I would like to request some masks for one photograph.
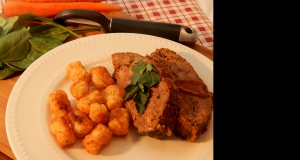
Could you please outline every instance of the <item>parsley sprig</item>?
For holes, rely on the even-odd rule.
[[[125,87],[125,91],[124,100],[128,100],[132,98],[135,103],[136,107],[137,110],[140,115],[142,115],[145,109],[145,106],[149,98],[150,94],[150,88],[156,84],[160,81],[160,78],[156,72],[154,66],[151,64],[147,64],[147,65],[141,60],[137,62],[137,64],[131,69],[134,73],[131,78],[131,84]]]

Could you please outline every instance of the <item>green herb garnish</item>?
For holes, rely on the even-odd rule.
[[[160,81],[160,77],[157,74],[152,64],[148,64],[146,65],[141,59],[140,61],[136,63],[138,64],[131,69],[134,73],[132,77],[131,78],[131,84],[125,87],[125,91],[124,100],[127,100],[133,98],[134,103],[135,101],[136,108],[139,114],[142,115],[145,109],[145,106],[150,95],[150,88],[156,84]]]

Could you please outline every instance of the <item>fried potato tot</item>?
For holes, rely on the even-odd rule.
[[[105,103],[105,99],[101,92],[99,90],[95,90],[81,98],[76,101],[76,106],[78,109],[79,110],[83,112],[87,115],[90,113],[90,105],[95,102],[100,103],[100,104]]]
[[[73,131],[68,122],[67,119],[66,119],[62,117],[54,117],[50,122],[49,127],[50,131],[55,137],[57,142],[60,147],[64,147],[69,146],[75,143],[76,139],[74,131]]]
[[[90,69],[91,79],[91,80],[94,85],[96,89],[101,90],[102,90],[108,86],[114,84],[114,81],[112,77],[108,71],[107,68],[106,68],[102,66],[95,66],[97,67],[93,67]]]
[[[88,82],[83,80],[79,80],[78,82],[73,83],[70,87],[70,92],[74,98],[79,99],[88,94],[89,92],[89,84]]]
[[[125,136],[129,133],[130,117],[128,110],[125,108],[114,108],[110,113],[110,120],[108,124],[108,128],[112,131],[113,135],[118,136]]]
[[[94,125],[95,126],[100,123],[106,125],[108,124],[110,117],[109,111],[108,110],[106,106],[104,105],[106,104],[92,103],[90,107],[90,110],[89,117],[93,123]]]
[[[98,154],[101,149],[111,141],[112,137],[112,133],[106,126],[102,124],[98,124],[88,135],[86,135],[82,141],[82,145],[86,150],[89,153],[94,154]]]
[[[72,111],[73,109],[67,95],[65,91],[61,90],[58,90],[53,93],[50,93],[48,97],[49,107],[50,105],[50,110],[52,114],[54,117],[58,117],[63,116],[65,118],[67,118],[68,113]]]
[[[77,81],[81,80],[85,81],[89,83],[91,79],[91,77],[90,73],[87,72],[84,67],[80,61],[75,61],[73,62],[68,64],[65,69],[69,78],[74,82],[79,82]]]
[[[114,109],[115,108],[122,108],[124,105],[123,100],[124,102],[123,97],[120,96],[119,91],[120,93],[120,88],[116,85],[110,85],[106,87],[102,92],[103,92],[103,96],[105,97],[106,103],[105,103],[107,107],[110,111]]]
[[[93,122],[82,112],[78,110],[73,111],[75,112],[71,112],[68,114],[68,118],[71,124],[71,128],[72,128],[74,132],[76,137],[81,138],[82,138],[88,134],[93,128]]]

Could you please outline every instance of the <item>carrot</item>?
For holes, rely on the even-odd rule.
[[[83,9],[90,10],[98,12],[107,11],[115,11],[120,10],[123,8],[120,6],[104,3],[84,2],[71,2],[51,3],[40,3],[20,2],[11,2],[7,3],[3,3],[3,11],[4,15],[8,17],[13,16],[18,16],[22,14],[29,13],[30,13],[34,14],[38,16],[51,18],[58,14],[59,13],[65,10],[72,9]]]
[[[40,3],[51,3],[66,2],[100,2],[103,0],[6,0],[6,2],[25,2]]]

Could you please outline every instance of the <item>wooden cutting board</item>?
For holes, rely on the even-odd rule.
[[[20,73],[13,76],[8,79],[2,80],[0,80],[0,132],[0,151],[5,154],[5,155],[1,154],[0,159],[4,159],[4,160],[12,158],[12,159],[16,159],[12,151],[8,142],[8,141],[5,128],[5,114],[7,102],[12,89],[14,85],[19,78],[21,74],[22,73]],[[196,44],[192,44],[187,46],[199,52],[213,61],[213,52],[210,50],[206,48]],[[133,19],[137,19],[133,17],[120,11],[114,11],[112,12],[100,12],[103,14],[109,19],[113,17],[122,18]],[[87,36],[97,34],[104,34],[104,32],[102,31],[93,31],[95,32],[90,32],[85,34],[84,36]],[[0,13],[0,17],[1,16],[5,18],[3,14]],[[86,27],[86,25],[82,25],[79,27]],[[4,156],[6,155],[9,157]],[[73,39],[68,39],[71,40]]]

